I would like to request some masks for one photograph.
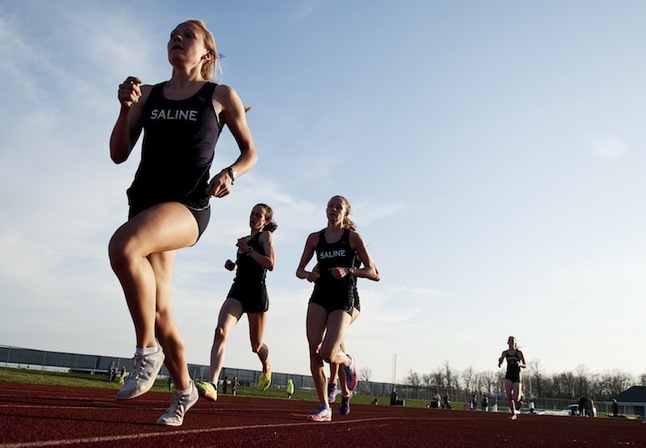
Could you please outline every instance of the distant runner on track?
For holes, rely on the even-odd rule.
[[[509,335],[508,342],[508,349],[503,351],[498,361],[498,368],[502,366],[503,360],[506,361],[507,365],[504,383],[510,409],[511,415],[510,419],[516,420],[520,406],[515,406],[522,402],[521,368],[525,368],[526,365],[523,353],[519,350],[516,338]]]

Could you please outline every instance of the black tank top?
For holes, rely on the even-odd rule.
[[[516,373],[520,372],[520,368],[519,364],[520,360],[520,353],[516,350],[513,354],[507,349],[505,356],[507,364],[507,373]]]
[[[215,147],[222,128],[213,104],[212,98],[216,83],[207,83],[193,96],[184,100],[168,100],[163,95],[164,82],[153,87],[144,107],[142,118],[142,124],[144,135],[141,160],[132,185],[128,191],[129,199],[141,205],[150,206],[160,202],[179,201],[197,208],[208,207],[209,198],[205,192],[210,176],[209,170],[214,157]]]
[[[241,284],[264,284],[266,277],[266,270],[249,255],[248,255],[238,250],[236,262],[237,264],[236,274],[234,279],[234,283]],[[259,232],[248,240],[247,245],[262,255],[266,255],[263,247],[259,240],[260,236],[263,232]]]
[[[349,275],[337,280],[329,273],[329,268],[338,267],[345,267],[347,268],[354,267],[356,262],[356,253],[352,248],[349,241],[350,229],[344,229],[342,236],[337,242],[332,243],[328,243],[325,238],[325,228],[319,232],[319,238],[315,249],[317,257],[319,273],[320,277],[318,282],[327,283],[350,283],[354,285],[355,277]]]

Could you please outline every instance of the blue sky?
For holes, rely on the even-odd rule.
[[[171,76],[164,46],[173,27],[190,16],[206,20],[225,56],[219,82],[234,86],[251,110],[248,117],[261,159],[253,171],[236,182],[233,195],[213,202],[212,222],[197,246],[178,252],[175,275],[175,313],[186,342],[189,362],[207,364],[217,313],[233,279],[223,262],[235,255],[235,239],[248,233],[248,214],[255,203],[266,202],[275,210],[277,267],[268,277],[271,306],[266,339],[276,371],[309,374],[304,322],[311,285],[294,275],[307,235],[325,226],[325,204],[332,195],[343,194],[353,205],[353,217],[383,276],[380,283],[359,282],[363,313],[350,331],[346,345],[361,367],[370,367],[373,381],[393,381],[393,354],[398,355],[395,376],[401,381],[410,370],[429,374],[448,362],[455,369],[494,370],[509,334],[517,336],[528,360],[548,374],[581,368],[598,373],[619,369],[635,376],[646,371],[643,359],[646,282],[645,151],[646,2],[638,1],[337,1],[229,2],[111,1],[25,1],[0,1],[0,298],[0,344],[126,357],[134,351],[134,332],[121,290],[107,260],[107,241],[127,215],[126,191],[139,161],[137,149],[125,165],[113,165],[108,156],[108,139],[118,111],[117,85],[130,74],[152,84]],[[225,366],[258,369],[259,364],[249,347],[246,318],[235,328],[228,345]],[[218,143],[214,171],[232,163],[238,150],[228,133]]]

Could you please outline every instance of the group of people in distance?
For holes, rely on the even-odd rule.
[[[128,220],[116,230],[109,244],[109,261],[122,287],[135,330],[136,349],[130,374],[116,397],[121,400],[133,399],[150,390],[162,365],[166,365],[174,385],[170,407],[156,422],[161,425],[180,426],[188,410],[202,397],[213,402],[217,399],[217,383],[223,364],[227,337],[244,313],[248,315],[251,345],[263,365],[258,387],[264,391],[271,384],[272,368],[268,348],[263,339],[269,302],[265,282],[266,272],[274,269],[275,259],[272,233],[276,228],[271,207],[263,203],[253,206],[249,220],[250,234],[237,240],[236,261],[226,260],[225,269],[236,271],[233,284],[220,310],[211,353],[210,379],[195,384],[189,375],[182,336],[172,315],[172,276],[176,249],[195,245],[210,221],[210,197],[223,198],[229,194],[235,181],[253,168],[257,160],[257,153],[246,118],[247,109],[233,87],[211,82],[219,57],[213,36],[202,20],[190,19],[181,23],[171,32],[167,47],[168,60],[172,68],[170,80],[153,85],[143,84],[139,78],[130,75],[118,88],[120,110],[110,138],[110,158],[118,164],[127,160],[143,131],[142,156],[133,182],[127,192],[129,207]],[[351,206],[343,196],[333,196],[327,204],[327,227],[309,235],[295,275],[315,284],[307,311],[306,325],[311,370],[321,406],[307,418],[313,421],[331,421],[331,404],[339,393],[335,379],[340,378],[342,399],[341,414],[348,415],[351,395],[358,379],[355,359],[345,352],[344,341],[348,328],[360,313],[360,304],[356,284],[357,277],[379,281],[379,275],[365,244],[349,217]],[[210,172],[219,135],[226,125],[236,141],[241,153],[232,164],[211,177]],[[305,270],[315,253],[317,262],[311,271]],[[324,369],[325,361],[330,364],[330,383]]]

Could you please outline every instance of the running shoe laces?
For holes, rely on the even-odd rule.
[[[199,396],[196,388],[191,381],[191,391],[184,395],[181,390],[176,390],[173,392],[171,404],[166,413],[161,416],[157,421],[157,424],[169,426],[181,426],[186,412],[198,401]]]
[[[132,364],[132,369],[122,387],[117,394],[117,399],[124,400],[134,398],[147,392],[154,384],[156,378],[163,365],[165,356],[160,348],[156,353],[145,355],[141,355],[135,354]]]

